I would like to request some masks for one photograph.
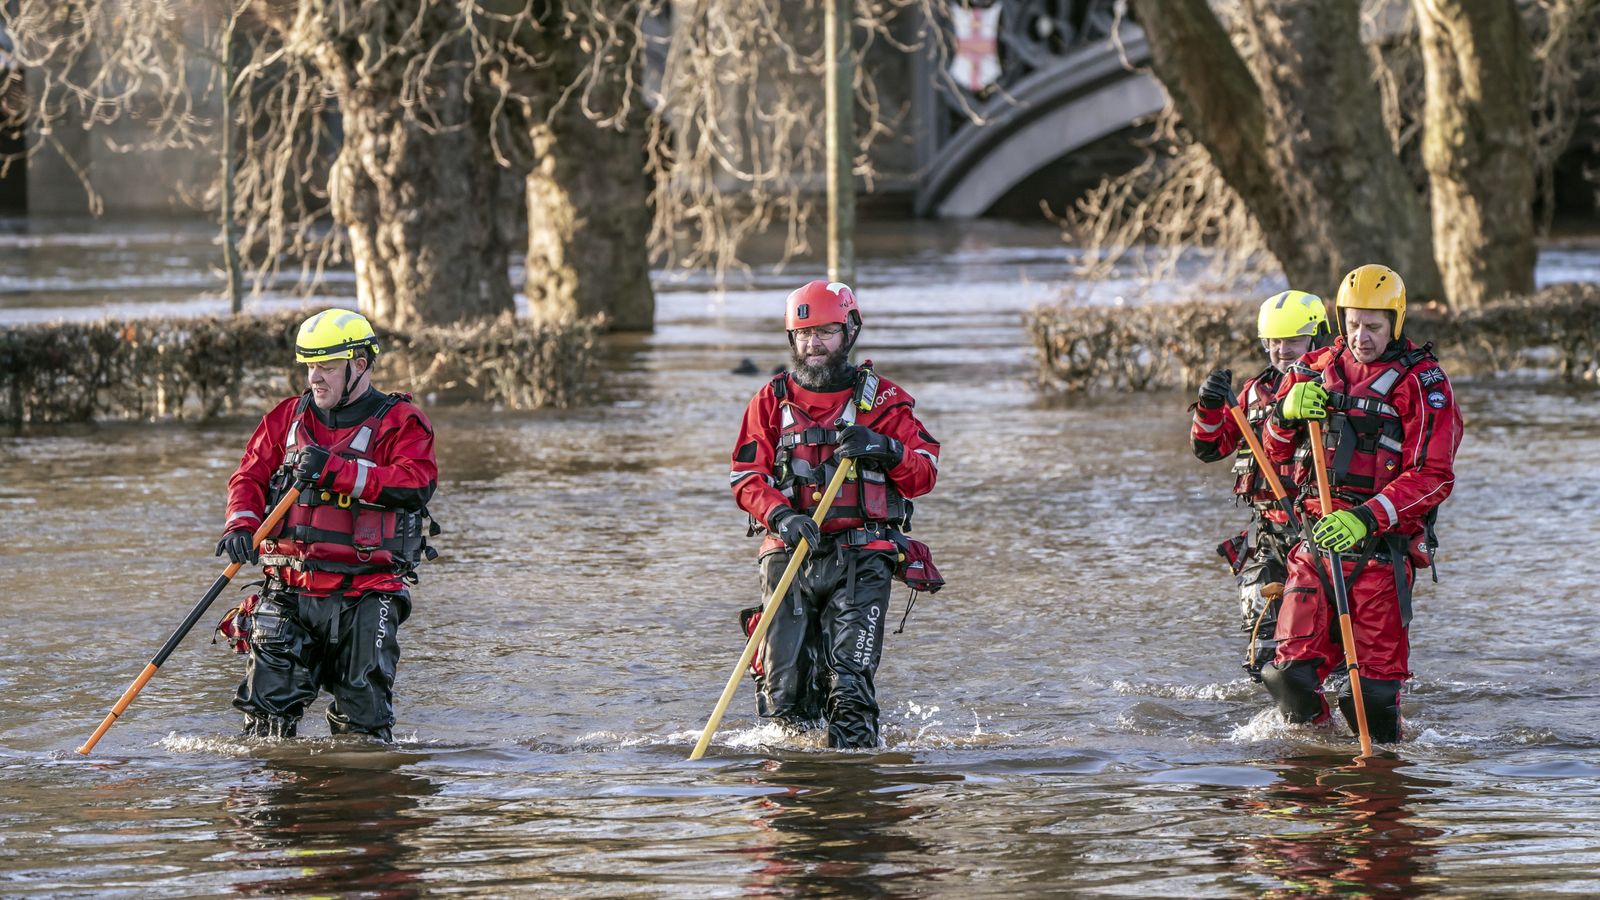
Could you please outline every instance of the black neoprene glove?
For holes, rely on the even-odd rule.
[[[253,531],[248,529],[238,529],[227,533],[217,544],[215,555],[219,557],[225,555],[234,563],[254,565],[259,562],[259,553],[253,546]]]
[[[1232,389],[1232,374],[1230,369],[1224,368],[1217,368],[1210,373],[1199,389],[1198,396],[1198,404],[1203,408],[1211,410],[1219,409],[1226,405],[1227,399]]]
[[[331,452],[328,449],[312,444],[301,448],[295,470],[295,480],[309,485],[323,487]]]
[[[789,507],[780,507],[771,515],[768,525],[769,531],[778,536],[790,550],[795,548],[802,537],[806,540],[810,549],[815,550],[821,538],[820,528],[812,518]]]
[[[876,464],[886,471],[895,467],[902,461],[904,450],[901,442],[862,425],[850,425],[840,432],[835,454],[839,456]]]

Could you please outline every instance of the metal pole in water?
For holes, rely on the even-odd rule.
[[[827,0],[825,7],[825,80],[828,231],[828,280],[854,285],[855,271],[853,236],[856,220],[853,172],[854,138],[854,98],[853,94],[854,64],[850,41],[853,21],[853,0]]]

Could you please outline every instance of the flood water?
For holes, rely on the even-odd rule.
[[[318,704],[297,741],[239,740],[230,701],[241,661],[205,633],[234,595],[226,593],[89,758],[72,753],[221,569],[212,556],[226,484],[253,420],[62,428],[0,438],[0,896],[735,896],[1449,896],[1600,892],[1600,623],[1590,571],[1600,545],[1600,394],[1545,383],[1459,382],[1468,428],[1441,527],[1440,583],[1418,589],[1407,741],[1356,767],[1356,741],[1339,729],[1284,726],[1243,672],[1232,582],[1212,547],[1244,519],[1228,501],[1226,465],[1202,466],[1188,450],[1186,397],[1168,393],[1050,401],[1031,390],[1019,311],[1051,297],[1065,274],[1061,249],[1038,235],[979,228],[963,236],[936,230],[863,243],[864,354],[909,390],[944,451],[940,485],[919,507],[917,535],[933,546],[949,587],[919,601],[903,633],[889,635],[879,679],[886,743],[880,751],[840,753],[760,725],[748,689],[737,697],[705,760],[685,761],[742,645],[736,611],[756,601],[755,545],[727,491],[726,467],[739,413],[764,376],[731,374],[744,357],[766,370],[782,361],[781,298],[811,271],[769,276],[720,297],[693,283],[663,283],[658,332],[614,349],[602,404],[584,410],[525,413],[433,408],[442,478],[434,510],[445,529],[402,634],[395,747],[326,738]],[[94,236],[0,238],[0,320],[96,313],[95,295],[126,311],[216,308],[193,235],[139,236],[133,249]],[[1546,253],[1541,277],[1600,277],[1600,254]]]

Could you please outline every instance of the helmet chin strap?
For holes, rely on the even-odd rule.
[[[333,408],[334,411],[342,408],[348,404],[353,383],[352,375],[353,367],[352,365],[354,356],[346,359],[344,384],[339,402]],[[365,370],[355,377],[358,379],[366,374]]]

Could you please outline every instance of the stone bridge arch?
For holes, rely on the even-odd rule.
[[[1010,190],[1041,169],[1102,138],[1129,127],[1162,109],[1166,101],[1162,87],[1148,70],[1149,52],[1144,33],[1138,26],[1124,21],[1119,28],[1120,46],[1104,36],[1070,48],[1044,61],[1035,56],[1029,72],[998,90],[978,109],[982,124],[966,123],[946,134],[922,134],[918,154],[922,172],[913,196],[917,215],[941,218],[973,218],[984,214]],[[935,87],[936,78],[921,78],[924,108],[937,116],[940,106],[952,103],[948,97],[929,96],[949,87]]]

